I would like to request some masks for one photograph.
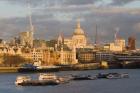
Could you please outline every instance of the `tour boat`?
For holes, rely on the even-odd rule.
[[[39,80],[57,80],[58,78],[55,74],[51,73],[46,73],[48,74],[45,73],[43,73],[39,75]]]
[[[48,73],[46,74],[45,72],[44,74],[40,74],[39,79],[41,81],[46,81],[55,82],[60,84],[61,82],[61,84],[64,83],[68,83],[69,81],[69,79],[64,77],[59,77],[52,73]]]
[[[54,75],[56,74],[42,74],[39,76],[39,80],[30,80],[32,79],[28,76],[18,76],[15,82],[15,83],[18,87],[19,85],[22,86],[41,86],[52,85],[56,85],[60,84],[60,81],[56,79],[58,78]]]
[[[18,76],[15,82],[16,85],[20,85],[25,82],[31,81],[31,78],[28,76]]]

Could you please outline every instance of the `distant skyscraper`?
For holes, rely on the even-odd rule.
[[[132,36],[128,38],[128,49],[131,50],[135,50],[136,49],[135,45],[135,41],[136,41],[135,37],[132,37]]]

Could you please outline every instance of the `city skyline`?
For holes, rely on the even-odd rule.
[[[126,41],[128,37],[132,35],[136,36],[137,42],[136,42],[138,47],[140,47],[139,37],[140,25],[140,16],[139,18],[140,12],[139,13],[140,7],[140,1],[136,0],[122,0],[124,1],[118,0],[85,0],[53,0],[55,1],[47,0],[30,0],[31,8],[32,6],[33,19],[33,23],[35,27],[35,36],[36,38],[47,39],[53,39],[60,34],[57,33],[63,32],[65,36],[73,35],[72,34],[76,25],[76,21],[79,17],[81,20],[81,25],[85,32],[88,37],[89,41],[90,41],[94,42],[94,38],[96,29],[95,25],[97,24],[98,28],[99,37],[100,43],[109,42],[113,41],[114,35],[116,31],[114,30],[117,28],[121,29],[120,30],[118,34],[119,36],[124,37]],[[29,29],[29,22],[27,17],[28,15],[27,3],[26,0],[1,0],[0,2],[1,8],[0,6],[1,11],[0,16],[0,37],[5,39],[9,39],[15,36],[21,32],[26,31]]]

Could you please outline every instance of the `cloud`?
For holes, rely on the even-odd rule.
[[[138,0],[113,0],[113,2],[109,5],[120,5],[118,6],[124,5],[131,2],[136,1]]]
[[[138,32],[140,32],[140,22],[135,24],[134,23],[133,28]]]
[[[14,4],[27,4],[27,2],[30,2],[32,5],[37,6],[43,5],[44,6],[50,6],[63,5],[81,5],[90,4],[95,2],[99,0],[4,0],[7,2]]]
[[[107,2],[107,0],[3,0],[13,4],[26,4],[27,2],[27,1],[31,3],[32,5],[36,6],[40,5],[40,4],[53,6],[54,5],[62,5],[60,4],[69,5],[82,5],[95,3],[99,3],[99,2],[103,4],[106,4],[105,2]],[[110,0],[113,2],[108,3],[108,4],[113,5],[123,5],[134,1],[138,1],[136,0]]]
[[[128,14],[135,15],[140,14],[140,8],[131,8],[117,7],[102,7],[98,8],[94,7],[92,8],[93,12],[104,14]]]

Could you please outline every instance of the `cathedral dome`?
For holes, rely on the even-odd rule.
[[[74,35],[84,35],[84,31],[82,30],[80,25],[80,21],[78,21],[77,24],[77,26],[74,32]]]
[[[84,35],[84,32],[81,28],[79,29],[76,28],[74,34],[75,35]]]

